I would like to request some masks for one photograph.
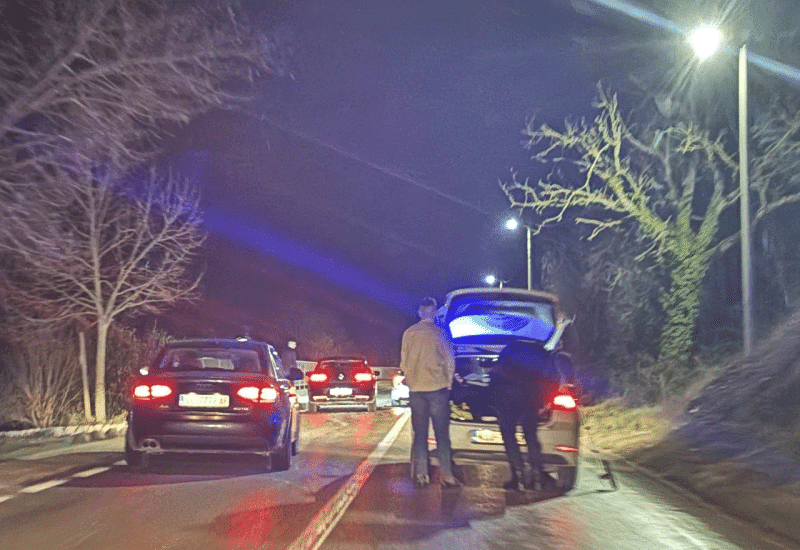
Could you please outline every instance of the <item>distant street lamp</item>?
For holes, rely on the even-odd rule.
[[[488,285],[491,286],[495,286],[493,285],[498,284],[500,289],[502,289],[505,281],[498,279],[495,275],[491,274],[489,274],[484,278],[484,282]]]
[[[529,227],[525,227],[526,233],[527,264],[527,289],[531,290],[533,285],[532,284],[533,277],[532,276],[532,233]],[[516,231],[519,227],[520,223],[516,218],[512,217],[512,218],[507,219],[504,225],[507,230]]]
[[[740,225],[741,259],[741,285],[743,316],[743,346],[745,355],[749,355],[752,349],[753,341],[753,298],[749,192],[748,139],[748,113],[747,108],[748,86],[747,61],[747,46],[746,42],[739,47],[738,58],[738,100],[739,112],[738,116],[739,146]],[[722,33],[715,27],[708,25],[701,25],[688,35],[688,41],[701,61],[709,57],[720,48],[723,41]]]

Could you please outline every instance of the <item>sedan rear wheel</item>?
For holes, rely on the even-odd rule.
[[[129,467],[135,469],[145,469],[149,464],[149,457],[147,453],[133,449],[130,445],[128,437],[126,434],[125,443],[125,451],[126,461]]]
[[[286,440],[284,443],[279,449],[270,454],[270,463],[272,471],[283,471],[288,470],[291,466],[292,447],[291,436],[291,426],[288,427]]]
[[[370,412],[376,412],[377,410],[377,401],[378,400],[374,399],[373,400],[367,403],[367,410]]]
[[[318,412],[319,408],[317,404],[313,402],[309,402],[308,405],[308,412],[310,413],[314,413]]]

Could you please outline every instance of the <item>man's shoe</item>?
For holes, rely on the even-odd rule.
[[[543,491],[544,474],[542,471],[538,471],[534,470],[529,473],[524,484],[525,489],[536,491]]]
[[[423,488],[428,486],[430,482],[429,476],[420,474],[415,476],[415,483],[418,488]]]
[[[455,477],[451,476],[443,476],[441,480],[441,486],[445,488],[449,488],[456,487],[460,486],[461,484]]]
[[[519,491],[520,492],[524,491],[523,477],[521,472],[516,472],[512,471],[512,478],[503,484],[503,488],[507,490]]]

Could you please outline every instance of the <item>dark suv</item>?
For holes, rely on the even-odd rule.
[[[365,405],[370,412],[376,412],[377,378],[376,373],[370,368],[366,359],[355,357],[333,357],[320,360],[312,371],[307,373],[308,380],[309,412],[316,412],[320,406],[328,404],[356,404]]]
[[[174,452],[187,453],[248,453],[267,457],[266,466],[273,470],[285,470],[290,467],[292,454],[296,454],[299,437],[298,404],[292,381],[302,379],[302,371],[293,367],[286,373],[274,348],[266,343],[246,340],[202,339],[171,342],[163,348],[151,366],[140,371],[131,386],[131,401],[126,438],[126,460],[131,467],[146,467],[148,455]]]

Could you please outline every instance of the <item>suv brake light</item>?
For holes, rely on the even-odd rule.
[[[270,404],[276,402],[278,397],[278,393],[276,389],[271,386],[258,387],[256,386],[245,386],[237,389],[237,395],[243,399],[256,403],[266,403]]]
[[[566,411],[575,410],[577,407],[577,402],[571,391],[567,388],[561,388],[557,394],[553,398],[551,402],[551,408],[555,410],[561,410]]]

